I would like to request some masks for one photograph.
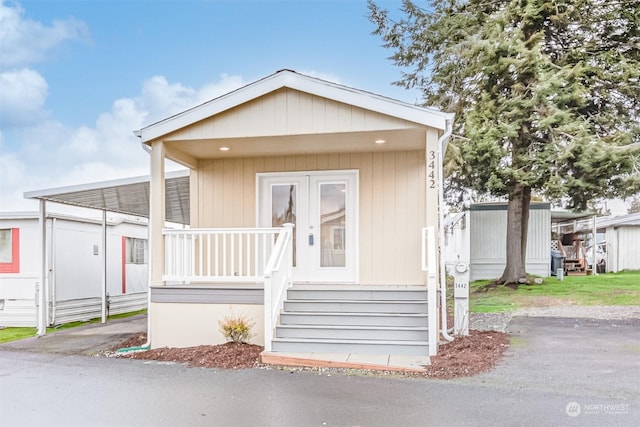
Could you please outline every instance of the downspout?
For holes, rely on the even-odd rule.
[[[151,294],[150,287],[149,285],[147,291],[147,339],[145,343],[139,346],[130,347],[118,349],[116,353],[125,353],[149,350],[151,347],[151,321],[150,316]],[[152,237],[149,225],[149,218],[147,218],[147,246],[151,251],[152,245]],[[141,140],[141,145],[144,151],[151,155],[151,148]],[[149,255],[148,262],[148,281],[150,285],[151,275],[151,258]],[[142,136],[140,131],[135,131],[134,135],[141,138]]]
[[[438,153],[438,175],[440,180],[440,184],[438,190],[438,216],[439,224],[438,228],[440,281],[441,285],[440,289],[441,299],[441,333],[444,339],[451,342],[454,338],[448,334],[447,328],[448,324],[447,319],[447,305],[445,261],[441,250],[444,240],[444,214],[443,210],[444,198],[444,193],[443,189],[444,185],[443,166],[444,156],[448,142],[452,134],[453,120],[453,115],[446,119],[446,126],[444,132],[438,141],[439,152]]]

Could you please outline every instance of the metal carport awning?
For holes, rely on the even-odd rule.
[[[23,193],[25,198],[39,200],[40,208],[39,215],[40,251],[41,262],[39,274],[37,336],[46,335],[47,319],[47,311],[46,307],[48,303],[45,289],[47,277],[47,258],[46,203],[51,202],[86,208],[102,210],[102,323],[106,323],[106,292],[107,288],[106,265],[107,261],[106,254],[106,213],[111,212],[149,218],[150,196],[150,176],[135,177],[27,192]],[[183,224],[189,224],[190,212],[190,193],[189,170],[183,170],[165,174],[165,203],[166,221]]]
[[[150,176],[145,176],[135,177],[40,190],[25,192],[24,197],[28,199],[35,199],[76,206],[148,218],[149,214],[149,202]],[[167,221],[182,224],[189,224],[190,217],[189,170],[183,170],[167,173],[165,179],[165,208]]]

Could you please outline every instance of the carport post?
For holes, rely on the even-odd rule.
[[[101,289],[102,294],[101,311],[101,323],[106,323],[107,311],[107,243],[106,210],[102,210],[102,242],[101,265],[101,273],[102,278]]]
[[[41,259],[39,277],[39,282],[37,286],[38,298],[37,323],[37,336],[39,337],[46,334],[47,321],[46,316],[47,311],[46,286],[47,271],[46,230],[46,201],[43,199],[39,199],[39,210],[40,254]]]

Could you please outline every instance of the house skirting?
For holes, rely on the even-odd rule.
[[[224,321],[225,317],[236,317],[242,315],[248,320],[255,323],[252,330],[254,335],[250,341],[251,344],[264,345],[264,327],[263,288],[258,285],[218,285],[196,286],[188,285],[151,287],[151,303],[149,311],[151,326],[151,348],[170,347],[186,347],[202,345],[213,345],[225,343],[226,339],[220,331],[219,321]]]

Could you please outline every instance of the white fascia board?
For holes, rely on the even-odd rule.
[[[144,143],[200,121],[279,89],[285,87],[373,111],[442,130],[446,130],[446,120],[455,118],[452,113],[447,113],[406,103],[378,95],[310,77],[287,70],[283,70],[217,98],[134,132]]]

